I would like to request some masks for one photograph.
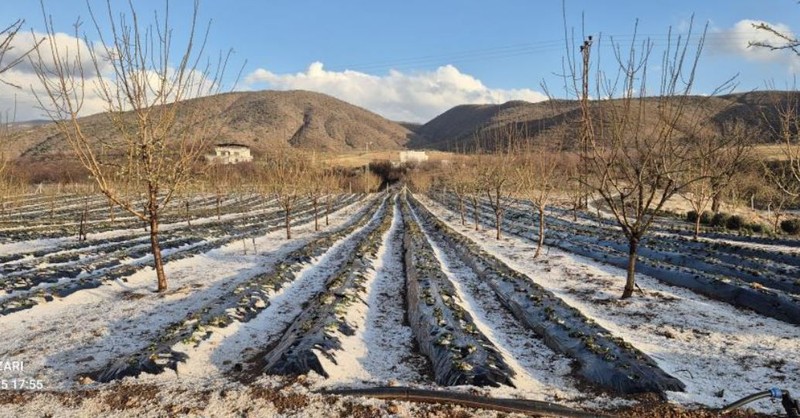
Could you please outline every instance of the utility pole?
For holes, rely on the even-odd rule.
[[[584,41],[580,48],[583,66],[582,75],[581,107],[582,115],[581,148],[579,174],[579,178],[581,193],[581,197],[579,200],[579,206],[582,210],[588,208],[588,202],[590,193],[587,182],[589,173],[588,167],[589,149],[589,142],[592,135],[592,123],[589,112],[589,75],[590,53],[592,42],[592,36],[588,36]]]

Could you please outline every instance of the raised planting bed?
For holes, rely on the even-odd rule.
[[[340,335],[354,335],[354,326],[345,319],[346,311],[356,302],[363,299],[368,272],[382,243],[382,236],[391,226],[395,204],[392,198],[390,207],[384,208],[379,221],[375,222],[360,232],[359,243],[340,267],[330,276],[325,285],[325,289],[309,300],[306,307],[289,326],[278,341],[270,347],[263,356],[263,372],[269,374],[291,375],[295,376],[305,374],[312,370],[323,376],[328,377],[317,355],[323,355],[335,363],[335,351],[341,349]]]
[[[74,271],[66,271],[66,276],[57,273],[45,277],[53,286],[31,289],[42,282],[31,283],[27,280],[21,280],[4,286],[23,293],[0,301],[0,316],[28,309],[40,303],[52,301],[56,297],[62,298],[81,290],[96,288],[111,280],[123,280],[149,265],[149,248],[141,248],[136,261],[128,264],[120,264],[118,259],[109,259],[81,269],[87,274],[70,276]],[[222,238],[212,238],[202,242],[191,240],[194,244],[183,245],[171,248],[167,245],[162,245],[162,257],[165,263],[186,258],[207,252],[238,240],[271,232],[283,228],[283,214],[277,214],[241,228],[219,229],[218,234]],[[294,216],[293,225],[308,222],[313,216],[308,209]],[[334,208],[343,207],[350,199],[339,201]],[[174,244],[181,244],[181,240],[176,240]]]
[[[514,270],[467,238],[452,229],[433,215],[422,205],[411,199],[415,211],[431,228],[444,245],[449,245],[495,292],[500,302],[520,321],[537,333],[551,349],[575,359],[579,367],[577,373],[587,381],[618,394],[627,394],[653,392],[662,394],[666,391],[683,391],[685,387],[683,383],[660,369],[651,358],[620,338],[615,337],[608,331],[526,276]]]
[[[667,284],[688,289],[701,295],[739,307],[750,309],[759,314],[793,324],[800,324],[800,296],[794,293],[800,284],[796,280],[778,275],[754,274],[755,270],[751,264],[746,271],[739,271],[734,278],[722,273],[723,269],[715,269],[713,263],[707,261],[690,263],[688,267],[681,264],[681,260],[692,259],[684,254],[679,258],[674,252],[671,259],[668,254],[641,246],[637,264],[637,272],[648,275]],[[627,267],[627,248],[623,244],[605,239],[594,234],[603,234],[603,230],[588,233],[588,228],[578,228],[571,230],[555,222],[548,227],[545,244],[623,269]],[[532,240],[529,214],[511,209],[507,214],[502,227],[505,232],[526,239]],[[711,272],[700,270],[701,266],[712,270]],[[724,267],[724,271],[730,273],[731,267]],[[657,239],[649,239],[649,243],[657,242]],[[746,276],[750,280],[742,280]]]
[[[477,328],[470,314],[461,305],[455,289],[442,270],[431,246],[418,224],[413,220],[406,202],[403,206],[404,230],[403,248],[406,277],[408,321],[420,350],[430,359],[436,384],[447,386],[463,385],[486,386],[513,385],[511,379],[514,374],[495,347]]]
[[[176,351],[172,348],[181,342],[197,345],[212,335],[214,329],[226,327],[235,321],[248,322],[269,306],[269,300],[273,294],[297,278],[298,273],[306,266],[322,255],[339,240],[365,225],[376,216],[385,199],[376,199],[356,214],[353,221],[320,235],[300,248],[291,252],[281,261],[274,264],[271,271],[251,277],[239,284],[230,292],[192,312],[188,313],[186,317],[167,326],[149,344],[139,351],[116,361],[99,370],[87,373],[88,376],[97,381],[106,382],[129,376],[137,376],[143,372],[158,374],[167,368],[176,369],[178,364],[186,359],[186,354]]]

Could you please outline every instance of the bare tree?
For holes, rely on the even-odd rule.
[[[306,193],[305,189],[308,177],[308,161],[303,155],[287,146],[274,151],[266,156],[263,185],[267,194],[274,197],[284,212],[284,222],[287,239],[291,239],[291,228],[292,214],[297,204]]]
[[[780,160],[772,162],[765,162],[765,173],[782,192],[794,198],[800,197],[800,133],[797,129],[800,129],[800,99],[796,90],[791,91],[774,97],[773,106],[777,113],[778,127],[772,127],[774,135],[778,137],[780,142],[781,156]]]
[[[328,217],[329,205],[327,205],[328,198],[333,192],[333,171],[329,168],[316,161],[312,161],[308,168],[308,170],[304,177],[307,181],[306,194],[312,203],[314,214],[315,231],[319,231],[319,206],[322,201],[326,201],[326,225],[328,225]]]
[[[38,46],[43,40],[36,41],[26,49],[18,53],[15,49],[14,40],[24,23],[25,20],[19,19],[4,28],[0,29],[0,83],[20,89],[20,86],[15,85],[5,78],[5,73],[24,61]],[[0,152],[0,214],[4,215],[6,211],[10,193],[14,190],[11,179],[9,178],[10,168],[10,157],[3,152]],[[5,146],[2,142],[9,138],[11,129],[10,125],[15,121],[15,114],[16,108],[10,115],[6,111],[6,116],[0,119],[0,146]]]
[[[704,40],[704,34],[695,45],[690,44],[691,28],[687,37],[674,37],[670,31],[666,48],[661,56],[658,94],[650,96],[648,70],[653,59],[654,44],[649,40],[639,43],[635,36],[626,50],[612,39],[618,72],[614,77],[598,69],[597,74],[596,100],[589,109],[590,115],[584,123],[591,123],[587,161],[590,174],[585,181],[592,190],[600,196],[605,206],[613,215],[629,244],[629,254],[626,282],[621,298],[631,297],[635,288],[635,276],[638,248],[653,222],[657,213],[672,196],[700,178],[691,174],[690,169],[696,161],[692,151],[692,140],[697,134],[705,117],[704,106],[692,102],[706,99],[690,95]]]
[[[487,133],[488,137],[486,143],[493,152],[489,154],[479,152],[476,158],[477,185],[483,194],[487,197],[495,219],[496,239],[500,240],[503,220],[506,211],[513,198],[517,187],[514,174],[515,149],[519,141],[524,137],[525,133],[519,128],[517,123],[508,123]]]
[[[409,187],[412,192],[419,194],[427,194],[431,189],[433,185],[434,181],[433,177],[431,173],[426,171],[417,169],[412,169],[409,176]]]
[[[10,180],[7,176],[8,168],[9,164],[8,161],[3,153],[0,153],[0,216],[5,216],[7,208],[10,193],[12,189]]]
[[[546,210],[553,200],[556,191],[562,189],[568,178],[564,165],[559,145],[554,141],[540,144],[531,144],[522,149],[516,165],[515,180],[518,186],[518,195],[530,202],[538,219],[538,232],[537,247],[533,257],[537,258],[540,254],[545,239],[546,219]]]
[[[331,212],[332,206],[337,195],[342,192],[341,185],[341,180],[338,173],[333,169],[331,169],[326,177],[323,177],[322,181],[327,187],[328,193],[324,196],[325,212],[325,225],[329,226],[329,216]]]
[[[678,193],[689,203],[696,214],[694,232],[694,239],[699,237],[701,215],[710,205],[713,211],[718,211],[722,192],[728,188],[733,180],[744,168],[752,148],[752,137],[756,134],[740,120],[725,122],[720,132],[713,134],[701,134],[695,137],[695,141],[689,152],[694,164],[689,165],[684,177],[695,179]]]
[[[480,202],[483,189],[477,166],[473,162],[471,165],[467,166],[462,174],[465,178],[464,180],[466,187],[466,192],[469,199],[472,204],[474,225],[475,231],[479,231],[481,223],[480,220]]]
[[[143,23],[132,2],[128,3],[127,13],[116,13],[108,2],[106,16],[98,15],[90,8],[91,23],[100,42],[94,48],[86,36],[81,38],[76,24],[75,45],[61,44],[50,17],[46,15],[47,39],[32,61],[45,94],[37,94],[38,100],[70,145],[80,162],[90,173],[102,193],[117,205],[149,225],[150,239],[159,293],[167,289],[159,240],[160,214],[191,175],[193,166],[216,135],[214,110],[195,106],[186,99],[219,93],[229,54],[206,62],[205,46],[208,30],[197,32],[198,4],[196,0],[187,28],[182,45],[177,44],[168,4],[160,16],[156,12],[153,23]],[[113,131],[102,136],[88,130],[80,117],[92,92],[102,102]],[[136,204],[134,189],[143,192],[145,205]],[[109,181],[113,177],[124,179],[125,184],[120,186]]]
[[[445,175],[444,184],[453,194],[457,200],[461,222],[462,225],[466,225],[466,213],[465,202],[467,198],[471,179],[470,179],[468,170],[465,170],[466,166],[466,162],[462,161],[452,165]]]

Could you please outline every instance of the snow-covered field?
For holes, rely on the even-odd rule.
[[[27,197],[14,218],[0,221],[0,381],[8,396],[0,402],[0,416],[212,416],[447,415],[459,412],[489,416],[495,413],[440,405],[422,407],[408,402],[343,398],[317,393],[331,389],[397,386],[444,390],[443,374],[460,383],[447,389],[484,396],[552,402],[577,409],[614,410],[636,404],[643,399],[586,379],[586,365],[501,301],[490,273],[465,254],[482,250],[498,261],[488,269],[509,269],[602,333],[592,336],[569,333],[584,354],[616,364],[616,350],[628,350],[686,386],[683,391],[662,391],[668,402],[688,407],[718,408],[748,394],[776,386],[800,396],[800,322],[759,314],[640,273],[637,281],[643,290],[630,299],[619,300],[625,271],[613,266],[566,251],[573,227],[576,235],[601,225],[581,218],[574,225],[564,216],[555,228],[566,237],[533,260],[534,242],[510,220],[507,233],[497,241],[489,224],[478,231],[445,204],[420,195],[416,204],[403,193],[338,197],[328,221],[317,232],[309,205],[298,207],[290,240],[285,239],[282,214],[274,202],[247,195],[217,203],[212,197],[197,197],[190,215],[178,210],[166,219],[162,234],[170,290],[158,295],[146,245],[147,233],[131,218],[108,219],[102,202],[71,198],[55,211],[45,198]],[[800,269],[800,260],[791,245],[706,238],[690,245],[708,245],[695,264],[678,267],[749,287],[746,273],[762,265],[776,276],[774,290],[766,278],[757,284],[789,306],[800,303],[790,278]],[[661,243],[645,256],[657,266],[670,265],[658,251],[683,261],[705,248],[674,249]],[[84,207],[92,208],[88,240],[78,242],[73,221]],[[498,355],[502,363],[494,372],[508,377],[508,383],[486,386],[483,372],[495,367],[491,356],[482,358],[483,349]],[[415,330],[428,305],[435,318],[429,342]],[[409,260],[428,260],[429,265],[414,265],[414,272],[434,272],[435,281],[407,276]],[[751,406],[764,414],[781,414],[780,404],[762,401]],[[742,276],[725,277],[740,258],[748,263]],[[564,324],[549,307],[540,309],[542,317]],[[409,280],[420,280],[421,287],[409,295]],[[410,239],[422,239],[427,245],[409,246]],[[412,316],[412,306],[421,306],[421,316]],[[425,353],[431,340],[435,359]],[[432,222],[431,215],[452,232]],[[471,247],[458,247],[464,237]],[[601,241],[580,241],[588,246]]]

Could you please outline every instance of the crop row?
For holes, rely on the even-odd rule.
[[[381,200],[375,200],[354,216],[356,220],[321,235],[301,248],[291,252],[273,266],[271,271],[251,277],[240,283],[230,292],[219,297],[199,309],[189,313],[184,319],[172,323],[163,329],[153,341],[140,351],[112,363],[100,370],[88,373],[94,380],[106,382],[128,376],[136,376],[143,372],[159,373],[166,368],[176,369],[179,362],[186,360],[186,354],[172,350],[174,346],[180,342],[198,345],[202,341],[210,337],[214,328],[224,328],[235,321],[243,323],[251,320],[268,307],[271,295],[296,279],[303,268],[328,250],[335,242],[367,224],[382,205]]]
[[[750,309],[760,314],[791,323],[800,324],[800,297],[797,292],[798,280],[785,275],[757,273],[759,271],[751,268],[749,277],[742,271],[735,277],[723,274],[731,270],[713,270],[714,266],[723,262],[688,262],[693,259],[690,253],[678,254],[680,243],[669,243],[672,253],[651,248],[661,242],[671,242],[665,236],[646,242],[652,247],[641,249],[636,271],[648,275],[668,284],[689,289],[699,294],[737,306]],[[565,225],[554,222],[548,226],[545,244],[621,268],[627,267],[627,255],[624,244],[604,238],[615,232],[593,230],[589,227]],[[502,227],[505,232],[530,240],[532,225],[536,225],[532,215],[512,209],[507,215]],[[488,207],[481,212],[484,222],[489,221]],[[718,246],[713,250],[718,252],[737,247],[729,246]],[[778,289],[789,289],[788,293]]]
[[[383,209],[380,220],[360,233],[364,236],[342,264],[327,280],[324,289],[307,302],[307,306],[291,323],[281,337],[263,356],[263,372],[270,374],[293,375],[305,374],[312,370],[323,376],[328,376],[317,356],[322,355],[335,361],[335,351],[341,349],[340,335],[353,335],[355,329],[345,318],[345,314],[352,305],[364,297],[364,284],[367,279],[368,269],[372,266],[378,250],[382,244],[382,236],[391,225],[395,208],[395,198],[389,198],[390,206]]]
[[[501,304],[512,313],[514,317],[541,337],[547,346],[576,360],[578,366],[577,373],[588,381],[616,393],[625,394],[648,392],[682,391],[685,384],[661,370],[653,360],[627,342],[617,337],[541,286],[535,283],[535,279],[515,271],[494,256],[479,248],[477,244],[458,233],[432,214],[416,200],[411,199],[415,211],[438,242],[450,248],[484,281],[493,289]]]
[[[436,383],[445,386],[459,385],[492,386],[506,385],[513,386],[511,380],[513,373],[496,348],[477,328],[470,314],[461,305],[453,285],[445,275],[430,243],[414,219],[406,202],[403,206],[404,232],[403,246],[406,275],[408,320],[420,351],[430,359]]]
[[[64,297],[81,290],[96,288],[110,280],[123,280],[144,268],[149,257],[145,256],[130,263],[122,264],[116,259],[110,259],[90,266],[93,270],[86,270],[84,274],[72,279],[68,278],[44,275],[40,277],[25,278],[20,285],[10,284],[6,287],[22,291],[40,285],[45,280],[56,283],[51,286],[34,289],[21,295],[8,298],[0,302],[0,315],[5,315],[22,310],[31,308],[39,303],[52,301],[56,297]],[[221,228],[216,238],[207,238],[199,243],[172,248],[162,247],[164,251],[163,259],[165,263],[183,259],[221,247],[234,241],[267,233],[282,228],[283,214],[276,213],[272,216],[246,227],[229,229]],[[296,224],[308,222],[313,215],[308,211],[297,214],[292,223]],[[345,205],[351,199],[345,199],[337,203],[337,208]],[[172,243],[178,245],[183,241],[177,240]]]

